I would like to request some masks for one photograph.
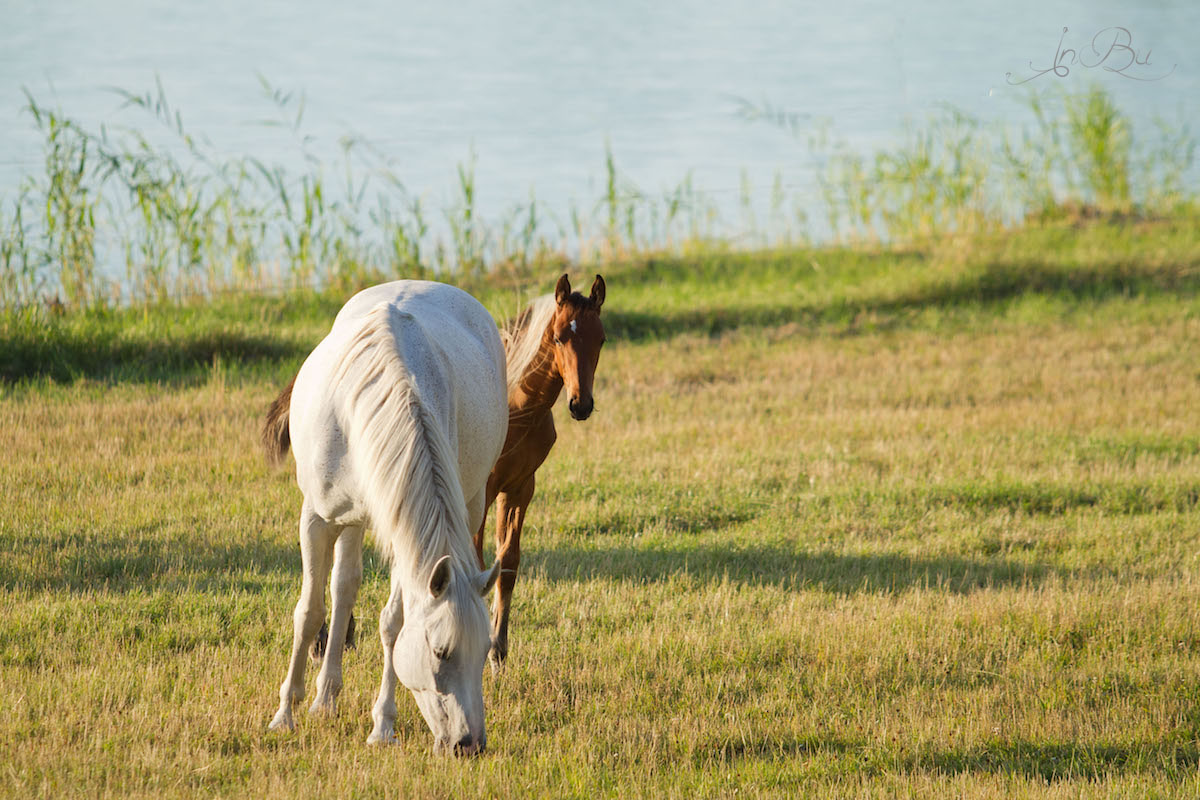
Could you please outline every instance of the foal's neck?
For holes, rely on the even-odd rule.
[[[527,414],[539,411],[549,411],[556,401],[563,387],[563,379],[555,364],[553,343],[549,328],[543,334],[539,349],[521,377],[518,390],[510,399],[510,416],[515,412],[523,412]]]

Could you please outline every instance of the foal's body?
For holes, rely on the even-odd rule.
[[[485,507],[496,501],[496,528],[497,556],[501,569],[493,611],[491,661],[498,668],[507,657],[510,603],[520,561],[520,539],[526,512],[534,494],[535,474],[555,444],[557,436],[552,410],[563,389],[567,389],[569,411],[574,419],[585,420],[593,411],[593,379],[605,333],[599,317],[605,294],[604,279],[597,274],[589,297],[572,292],[568,278],[563,274],[553,295],[538,299],[503,332],[508,370],[508,431],[503,450],[487,481]],[[481,520],[475,534],[475,548],[482,565],[485,520]]]
[[[282,458],[291,440],[304,499],[300,523],[304,583],[294,616],[294,641],[272,729],[293,728],[292,706],[303,698],[306,654],[323,622],[325,584],[332,568],[332,616],[313,711],[333,711],[341,685],[341,657],[353,603],[361,582],[363,531],[368,525],[391,568],[391,594],[379,618],[385,663],[370,742],[391,741],[396,713],[394,694],[398,679],[411,689],[440,749],[469,753],[481,750],[485,742],[480,674],[489,643],[486,612],[481,595],[490,589],[497,571],[479,574],[470,538],[484,517],[487,475],[499,454],[507,426],[503,350],[492,317],[478,302],[457,288],[423,281],[397,281],[360,292],[340,311],[328,336],[319,344],[269,412],[264,438],[271,454]]]

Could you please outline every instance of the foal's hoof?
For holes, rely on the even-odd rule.
[[[491,667],[493,674],[499,674],[502,670],[507,657],[507,648],[501,648],[494,644],[488,653],[488,661]]]
[[[310,656],[312,661],[318,663],[322,661],[327,649],[329,628],[328,623],[323,623],[310,649]],[[345,643],[345,650],[352,650],[356,648],[356,620],[352,613],[349,618]]]
[[[327,648],[328,636],[328,624],[324,623],[319,631],[310,648],[310,657],[313,662],[320,663],[323,659]]]

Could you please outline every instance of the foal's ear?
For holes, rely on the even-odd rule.
[[[438,598],[445,592],[449,585],[452,577],[450,555],[445,555],[435,565],[431,573],[429,584],[429,590],[431,595],[434,599]]]
[[[555,291],[555,298],[558,305],[561,306],[565,304],[571,295],[571,286],[568,276],[565,272],[560,278],[557,283]]]
[[[496,559],[491,568],[478,574],[473,580],[473,586],[481,597],[485,597],[491,590],[495,584],[500,572],[500,560]]]
[[[604,280],[602,276],[597,274],[591,289],[590,300],[598,312],[604,301],[606,288]]]

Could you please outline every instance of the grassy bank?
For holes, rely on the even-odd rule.
[[[362,646],[348,656],[340,716],[327,721],[301,715],[296,735],[266,733],[285,663],[299,568],[294,528],[300,498],[289,470],[268,470],[256,448],[262,410],[325,329],[344,296],[233,297],[210,305],[69,314],[3,329],[7,384],[0,402],[0,482],[6,502],[0,536],[0,795],[146,797],[300,795],[320,785],[342,796],[700,796],[1169,797],[1200,795],[1200,752],[1200,229],[1190,217],[1139,222],[1082,220],[902,247],[825,248],[664,256],[606,265],[608,340],[597,378],[597,413],[584,424],[561,418],[559,443],[542,471],[528,522],[507,671],[485,678],[490,750],[467,763],[434,758],[415,704],[402,696],[397,749],[364,746],[381,661],[374,625],[387,577],[372,553],[359,603]],[[514,311],[521,299],[506,281],[481,275],[470,286],[498,316]],[[56,343],[51,367],[39,355],[35,327]],[[549,290],[549,272],[524,288]]]
[[[1151,316],[1158,304],[1191,297],[1198,283],[1196,237],[1197,215],[1181,214],[1143,222],[1121,219],[1064,221],[970,236],[945,237],[910,246],[798,247],[746,252],[719,245],[693,249],[683,255],[642,255],[596,268],[621,281],[624,301],[606,316],[610,335],[640,344],[687,334],[715,337],[726,332],[781,328],[808,336],[845,336],[864,331],[919,330],[934,333],[966,329],[992,319],[1026,315],[1087,317],[1110,301],[1134,299]],[[101,307],[81,312],[0,315],[0,380],[8,382],[93,380],[104,381],[151,381],[195,385],[213,377],[280,377],[298,364],[324,332],[339,307],[363,282],[321,291],[298,290],[282,293],[226,293],[211,299],[120,309]],[[543,287],[499,272],[445,277],[477,295],[499,320],[514,314]]]

